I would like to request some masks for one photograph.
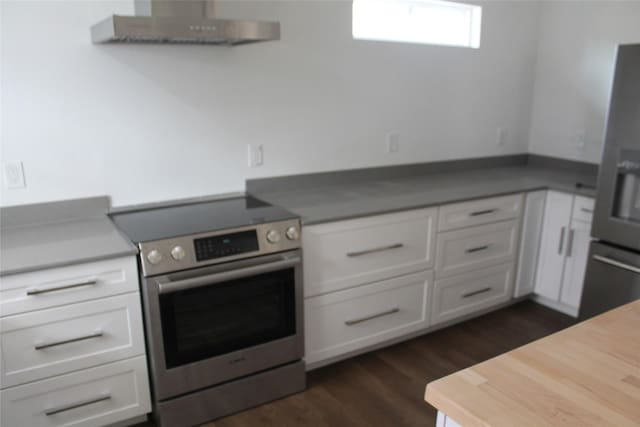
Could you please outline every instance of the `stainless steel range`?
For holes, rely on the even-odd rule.
[[[111,214],[112,219],[140,248],[141,285],[154,405],[154,418],[163,426],[187,426],[201,423],[302,390],[305,386],[303,321],[302,268],[299,237],[300,229],[299,219],[289,212],[250,197],[238,197],[227,199]]]

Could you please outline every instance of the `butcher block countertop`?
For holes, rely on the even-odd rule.
[[[425,400],[464,427],[483,426],[640,426],[640,300],[633,302],[477,365],[427,384]]]

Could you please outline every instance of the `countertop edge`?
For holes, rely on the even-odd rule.
[[[449,199],[440,202],[398,206],[385,209],[375,210],[362,213],[342,215],[338,214],[329,218],[313,219],[307,219],[300,214],[301,224],[304,226],[309,226],[368,217],[395,213],[410,210],[427,208],[482,199],[489,197],[497,197],[544,190],[551,190],[591,198],[596,198],[595,190],[575,189],[573,192],[565,187],[558,186],[540,185],[538,186],[532,186],[517,190],[512,190],[500,192],[491,192],[479,194],[473,197],[465,197]],[[295,213],[295,208],[285,207],[283,207]],[[261,195],[253,195],[258,199]]]
[[[4,277],[18,274],[29,273],[49,269],[65,267],[110,259],[118,258],[128,256],[135,256],[138,254],[138,250],[134,247],[127,250],[115,252],[107,254],[89,257],[77,258],[64,261],[40,264],[36,266],[28,266],[21,268],[7,269],[0,271],[0,277]]]

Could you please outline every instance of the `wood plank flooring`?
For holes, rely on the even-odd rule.
[[[436,410],[423,400],[426,383],[493,357],[575,324],[575,319],[529,301],[525,301],[501,310],[389,347],[375,351],[309,372],[306,391],[205,424],[204,427],[311,426],[395,426],[435,426]],[[152,426],[146,423],[136,427]]]
[[[208,427],[305,426],[435,426],[436,410],[423,400],[426,383],[490,358],[565,328],[575,323],[572,318],[527,301],[448,328],[319,369],[308,373],[308,390],[204,425]]]

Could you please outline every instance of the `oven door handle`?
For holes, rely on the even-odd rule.
[[[158,294],[164,294],[196,288],[247,277],[289,268],[301,263],[301,258],[295,257],[278,261],[227,271],[176,281],[158,282]]]

